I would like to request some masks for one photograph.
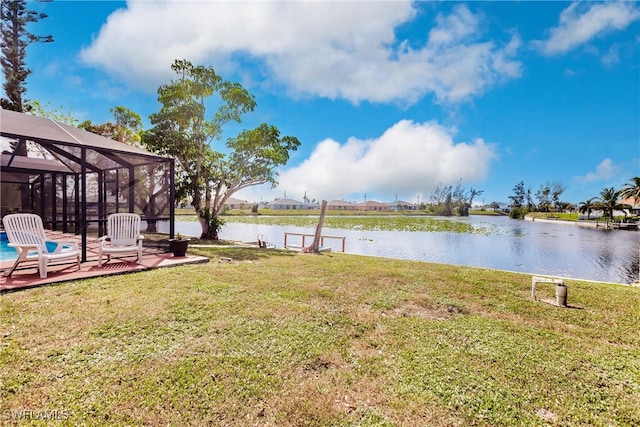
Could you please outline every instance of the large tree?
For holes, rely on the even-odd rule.
[[[23,0],[3,0],[0,4],[0,19],[1,25],[0,32],[1,36],[0,45],[0,59],[5,79],[3,86],[6,96],[0,99],[1,108],[21,112],[30,110],[23,97],[26,92],[26,79],[32,71],[26,66],[26,49],[33,42],[54,42],[51,35],[41,36],[35,35],[27,30],[27,24],[36,22],[47,17],[46,14],[27,9],[27,2]]]
[[[1,0],[0,5],[0,64],[3,70],[4,80],[3,86],[6,97],[0,97],[0,106],[4,109],[22,112],[30,110],[30,106],[25,104],[23,96],[26,92],[26,79],[32,71],[26,67],[26,49],[33,42],[53,42],[52,36],[38,36],[31,33],[27,30],[27,25],[46,18],[46,14],[40,13],[27,9],[27,2],[23,0]],[[22,209],[30,209],[30,200],[29,187],[26,183],[22,183],[20,188]],[[27,155],[27,147],[23,140],[11,144],[14,155]]]
[[[275,126],[264,123],[252,130],[244,130],[235,138],[228,138],[226,145],[230,152],[218,164],[219,168],[214,178],[214,192],[212,206],[212,215],[219,216],[227,199],[234,193],[246,187],[269,183],[273,186],[277,185],[275,167],[286,164],[289,158],[289,152],[297,149],[300,144],[297,138],[290,136],[280,136],[280,132]]]
[[[176,60],[171,68],[180,77],[158,88],[159,100],[162,106],[159,112],[149,116],[154,128],[143,133],[143,144],[154,151],[175,157],[177,164],[176,198],[190,202],[198,216],[202,229],[201,238],[217,240],[222,223],[220,216],[225,201],[235,192],[248,186],[271,182],[275,184],[275,167],[285,164],[289,157],[289,151],[297,149],[300,143],[295,137],[281,137],[279,131],[273,126],[264,124],[253,130],[245,130],[236,137],[228,139],[225,153],[216,150],[210,145],[216,140],[221,140],[223,126],[230,121],[240,122],[242,115],[253,110],[256,105],[254,97],[239,84],[230,82],[217,75],[212,67],[196,66],[186,60]],[[217,102],[217,108],[213,114],[207,114],[207,105]]]
[[[143,128],[141,116],[136,113],[123,106],[117,106],[109,110],[114,118],[114,122],[106,122],[102,124],[93,124],[89,119],[79,124],[78,127],[86,130],[129,145],[137,146],[141,146],[141,133]]]

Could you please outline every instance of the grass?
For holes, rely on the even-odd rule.
[[[546,218],[558,220],[573,221],[578,221],[587,222],[588,220],[579,218],[584,216],[583,214],[579,215],[578,213],[551,213],[537,212],[527,213],[527,217],[538,218]],[[614,220],[618,222],[628,220],[637,220],[637,218],[632,216],[627,216],[621,215],[614,218]],[[594,222],[603,221],[607,221],[607,218],[597,217],[592,216],[590,221]]]
[[[578,213],[572,213],[556,212],[552,213],[538,212],[532,212],[527,214],[527,216],[535,218],[547,218],[559,220],[572,221],[578,221],[579,217]]]
[[[52,424],[35,418],[57,415],[56,425],[264,425],[295,426],[638,425],[640,417],[640,288],[567,280],[571,310],[529,300],[531,276],[480,269],[339,254],[305,255],[286,251],[230,248],[191,248],[190,252],[211,256],[211,263],[67,283],[2,295],[1,404],[3,424]],[[539,285],[539,295],[551,297],[553,290]]]

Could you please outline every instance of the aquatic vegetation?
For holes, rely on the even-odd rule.
[[[440,232],[467,233],[487,235],[492,234],[497,234],[495,227],[483,226],[475,226],[462,220],[454,219],[453,220],[421,216],[355,216],[351,217],[339,216],[332,216],[324,218],[324,227],[329,228],[353,230],[380,231]],[[291,226],[307,228],[317,226],[318,216],[231,216],[225,218],[226,222],[282,226]]]

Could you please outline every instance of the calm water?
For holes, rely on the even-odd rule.
[[[479,267],[553,276],[620,283],[630,283],[637,279],[640,249],[640,232],[630,231],[604,231],[563,224],[553,224],[513,220],[506,217],[471,216],[463,219],[456,218],[451,221],[465,221],[477,227],[485,227],[492,231],[489,235],[437,232],[364,231],[324,228],[322,235],[346,236],[346,253]],[[255,241],[258,234],[266,234],[268,241],[280,248],[284,247],[284,232],[292,232],[313,234],[315,230],[311,228],[272,226],[249,224],[227,223],[220,234],[222,239],[245,241]],[[176,222],[176,231],[185,235],[198,236],[200,232],[199,222]],[[339,251],[340,241],[325,240],[325,245]],[[312,243],[310,238],[306,244]]]

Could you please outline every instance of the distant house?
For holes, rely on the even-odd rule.
[[[639,200],[632,198],[625,198],[627,199],[620,200],[619,203],[621,204],[628,205],[632,207],[629,213],[633,216],[640,215],[640,200]]]
[[[391,210],[389,204],[375,201],[365,201],[367,202],[360,203],[356,205],[356,209],[360,211],[387,211]]]
[[[252,206],[249,202],[233,198],[229,198],[224,204],[228,209],[248,209]]]
[[[404,201],[397,201],[388,204],[390,209],[390,210],[395,211],[412,210],[416,210],[418,209],[418,205]]]
[[[509,213],[511,208],[511,205],[507,203],[498,202],[494,202],[489,205],[485,207],[492,209],[494,212],[498,212]]]
[[[327,204],[327,209],[332,210],[357,210],[357,205],[353,203],[348,202],[341,200],[333,200]]]
[[[298,201],[291,199],[279,199],[268,204],[271,209],[288,210],[304,210],[313,209],[317,207],[315,204],[311,204]]]

